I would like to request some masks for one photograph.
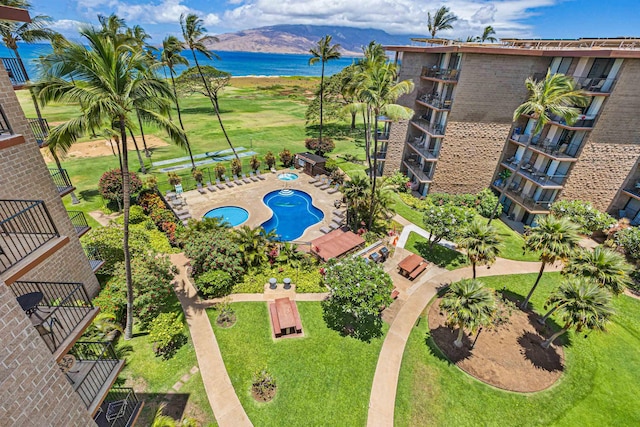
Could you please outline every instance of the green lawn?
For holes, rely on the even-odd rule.
[[[616,315],[605,333],[591,332],[586,339],[584,334],[569,333],[569,345],[565,347],[566,370],[561,379],[549,390],[525,395],[501,391],[477,381],[434,353],[428,345],[428,326],[425,317],[414,329],[407,344],[400,375],[395,417],[397,426],[436,425],[473,426],[477,425],[498,426],[514,425],[523,426],[553,425],[558,426],[601,425],[635,425],[640,419],[640,407],[635,404],[640,382],[640,352],[640,301],[622,295],[615,300]],[[535,273],[524,275],[500,276],[480,279],[486,284],[497,289],[505,287],[516,294],[525,295],[535,280]],[[561,278],[559,273],[545,274],[532,299],[534,307],[540,313],[545,299]]]
[[[237,394],[251,421],[257,426],[365,426],[371,385],[379,351],[384,337],[366,343],[349,337],[342,337],[336,332],[327,328],[323,319],[321,304],[316,302],[298,302],[305,337],[272,341],[268,311],[266,303],[233,303],[238,321],[231,329],[221,329],[216,324],[217,311],[208,311],[226,366]],[[250,395],[252,376],[256,371],[265,367],[274,375],[277,382],[277,394],[274,400],[268,403],[257,403]]]
[[[447,269],[448,270],[453,270],[464,266],[469,265],[467,257],[463,254],[454,250],[441,246],[437,244],[430,248],[428,240],[414,232],[410,232],[405,248],[406,249],[417,254],[439,266]]]

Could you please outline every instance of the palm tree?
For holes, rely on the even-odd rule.
[[[259,226],[254,228],[245,225],[239,228],[234,231],[234,239],[237,243],[242,254],[243,260],[246,267],[258,267],[267,261],[268,257],[266,251],[269,240],[276,236],[272,233],[266,233],[263,227]]]
[[[492,36],[496,33],[493,27],[489,25],[484,28],[483,33],[483,34],[476,39],[480,42],[483,42],[488,41],[492,43],[496,42],[498,40]]]
[[[428,29],[432,37],[435,38],[436,33],[441,30],[453,29],[452,24],[458,20],[458,18],[455,14],[451,13],[449,7],[441,6],[435,13],[433,17],[429,11],[428,14]]]
[[[233,145],[230,140],[222,121],[220,113],[214,101],[214,97],[208,84],[207,80],[203,74],[195,52],[203,54],[206,58],[210,59],[214,58],[214,54],[206,48],[202,42],[202,39],[207,30],[203,25],[203,20],[194,14],[180,15],[180,23],[185,43],[191,51],[193,58],[210,100],[222,131],[236,159],[240,161],[239,157]],[[218,41],[217,38],[209,36],[209,40]]]
[[[457,339],[454,341],[454,345],[459,348],[462,347],[462,340],[465,328],[474,331],[479,327],[490,323],[496,308],[496,301],[493,291],[484,287],[483,283],[474,279],[464,279],[452,284],[443,296],[440,303],[440,309],[447,313],[447,324],[451,327],[459,327]]]
[[[540,252],[540,256],[541,266],[536,281],[521,305],[521,309],[526,309],[529,301],[541,278],[547,264],[552,264],[558,261],[565,261],[571,256],[578,246],[579,238],[579,228],[577,225],[566,218],[557,218],[552,215],[548,215],[539,219],[537,227],[529,228],[525,233],[525,240],[524,244],[525,250],[536,252]]]
[[[496,258],[499,254],[502,246],[501,244],[502,240],[496,228],[490,224],[486,224],[483,220],[475,219],[469,226],[464,238],[459,242],[459,246],[466,250],[468,258],[472,265],[473,275],[474,280],[476,277],[476,264],[489,265],[495,262]]]
[[[370,193],[370,183],[368,179],[361,175],[356,175],[349,181],[345,182],[342,189],[342,192],[346,200],[347,206],[347,224],[353,229],[358,229],[361,218],[361,213],[366,203]]]
[[[49,139],[52,144],[68,148],[83,135],[104,127],[105,123],[117,130],[122,148],[121,152],[123,181],[124,235],[123,244],[127,293],[127,313],[125,339],[132,338],[133,316],[133,288],[131,274],[131,256],[129,246],[129,227],[130,187],[128,166],[127,129],[131,126],[130,116],[137,109],[144,120],[165,129],[173,141],[179,145],[185,144],[182,130],[166,118],[173,96],[169,85],[146,71],[147,63],[145,56],[126,45],[117,45],[111,38],[105,37],[95,28],[85,28],[80,31],[84,44],[70,43],[59,52],[52,54],[49,60],[56,65],[48,69],[42,80],[34,84],[39,97],[45,104],[53,102],[83,102],[84,107],[77,116],[51,130]],[[74,82],[68,78],[73,75]]]
[[[620,295],[630,285],[631,281],[630,275],[631,271],[631,267],[626,261],[623,255],[598,245],[594,250],[584,249],[577,251],[570,259],[563,273],[592,278],[596,283],[605,288],[615,295]]]
[[[189,61],[180,54],[183,49],[183,45],[176,36],[167,36],[163,41],[163,46],[161,56],[161,61],[169,70],[175,101],[176,108],[180,126],[184,132],[184,125],[182,120],[181,111],[178,99],[175,80],[176,73],[175,68],[176,65],[182,65],[189,66]],[[186,141],[186,145],[191,161],[193,170],[196,168],[190,145],[187,138]]]
[[[529,149],[534,135],[539,134],[551,120],[551,114],[560,117],[568,124],[573,124],[577,120],[580,110],[573,105],[582,106],[586,105],[588,98],[582,90],[577,89],[573,78],[560,74],[551,74],[550,69],[543,80],[537,81],[530,77],[526,79],[525,85],[530,94],[528,100],[516,108],[513,117],[514,123],[523,115],[528,115],[535,121],[535,125],[531,131],[524,148],[524,154]],[[495,216],[505,192],[510,186],[525,162],[525,157],[523,154],[514,171],[502,187],[496,204],[488,221],[490,223]]]
[[[312,56],[309,60],[309,65],[313,65],[320,61],[321,63],[320,101],[320,116],[319,137],[319,141],[322,141],[323,119],[323,106],[324,84],[325,65],[328,61],[341,58],[340,45],[338,44],[331,45],[332,36],[326,35],[320,39],[314,47],[309,50]]]
[[[557,307],[557,313],[558,317],[564,326],[541,344],[542,348],[548,348],[553,341],[568,330],[573,327],[579,332],[585,328],[592,330],[596,329],[603,330],[606,323],[614,313],[611,303],[611,295],[607,290],[602,288],[595,282],[583,278],[566,281],[553,295],[553,300]]]

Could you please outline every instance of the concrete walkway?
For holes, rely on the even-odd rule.
[[[399,238],[396,246],[399,247],[404,248],[405,245],[411,232],[414,232],[423,237],[429,239],[430,237],[430,233],[414,224],[405,225]],[[438,244],[447,248],[452,249],[456,249],[456,244],[452,242],[445,240],[441,240]]]
[[[236,394],[227,372],[213,331],[205,310],[207,305],[202,304],[197,295],[197,291],[191,284],[187,276],[186,265],[188,260],[183,254],[171,254],[171,261],[180,271],[175,277],[174,288],[182,307],[188,324],[207,396],[217,422],[220,427],[253,426],[242,406]]]

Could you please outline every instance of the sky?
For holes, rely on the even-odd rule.
[[[212,35],[277,24],[303,24],[344,26],[381,29],[393,34],[427,35],[427,13],[445,5],[459,17],[453,29],[439,33],[441,37],[454,38],[480,35],[485,26],[492,25],[498,38],[562,38],[640,36],[640,0],[451,0],[436,2],[420,0],[163,0],[32,0],[32,16],[42,14],[53,18],[52,28],[72,39],[77,35],[77,27],[83,24],[97,24],[97,14],[107,15],[114,13],[125,19],[128,25],[141,25],[152,37],[151,44],[159,44],[166,35],[180,35],[179,16],[183,13],[196,13],[203,19],[209,34]]]

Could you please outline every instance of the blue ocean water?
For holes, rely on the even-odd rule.
[[[307,63],[311,55],[247,52],[216,52],[220,59],[210,60],[198,53],[198,60],[201,65],[210,65],[230,73],[234,76],[320,76],[321,70],[321,64],[311,66]],[[19,44],[19,52],[32,79],[37,75],[37,58],[42,55],[46,55],[52,51],[51,46],[46,44]],[[331,61],[325,65],[325,75],[333,75],[354,62],[357,58],[346,57]],[[14,57],[13,52],[5,47],[0,45],[0,57]],[[183,55],[189,60],[191,65],[195,65],[190,51],[184,51]],[[180,72],[187,67],[181,67],[176,70]]]

